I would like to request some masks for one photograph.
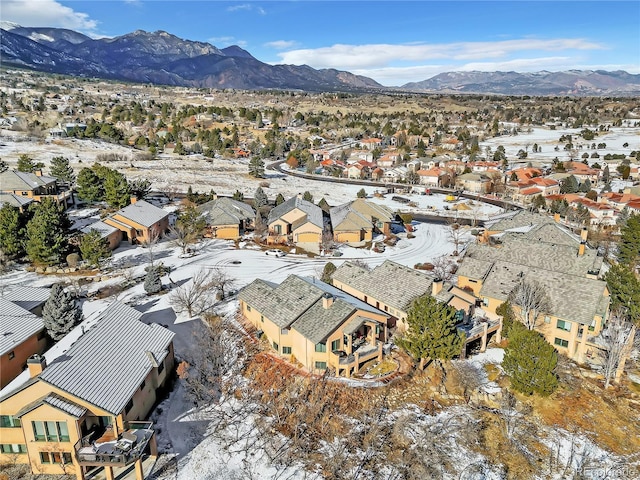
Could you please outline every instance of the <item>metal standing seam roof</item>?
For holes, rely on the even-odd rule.
[[[18,208],[24,207],[32,203],[33,203],[33,199],[14,194],[15,193],[0,192],[0,205],[5,203]],[[0,188],[4,188],[1,183],[0,184]]]
[[[1,297],[29,311],[45,303],[48,299],[50,295],[50,289],[42,287],[16,286],[7,286],[0,294]]]
[[[163,219],[169,215],[166,211],[143,200],[139,200],[134,203],[116,212],[114,215],[119,215],[130,220],[146,227],[149,227]]]
[[[38,378],[113,414],[120,414],[153,367],[153,363],[149,357],[148,352],[160,363],[166,356],[174,334],[165,328],[155,324],[148,325],[140,321],[142,313],[122,303],[114,302],[101,315],[94,326],[82,336],[62,355],[45,368]]]
[[[0,355],[4,355],[12,350],[29,338],[45,328],[42,318],[35,315],[24,308],[0,296]]]
[[[85,414],[87,410],[86,408],[68,400],[55,394],[50,394],[26,406],[17,413],[15,417],[21,417],[29,412],[42,405],[47,404],[64,412],[77,418],[81,418]]]
[[[99,232],[102,238],[106,238],[111,234],[120,230],[115,227],[107,224],[101,221],[98,221],[94,223],[80,229],[80,231],[86,234],[90,233],[93,229]]]
[[[433,276],[387,260],[384,263],[369,271],[348,262],[343,263],[333,274],[333,279],[349,286],[378,301],[398,310],[406,311],[413,300],[430,292],[433,280]]]
[[[42,175],[42,176],[35,175],[34,173],[21,172],[14,170],[6,170],[0,174],[0,188],[4,191],[13,191],[24,190],[31,191],[41,186],[48,185],[57,181],[57,178]]]

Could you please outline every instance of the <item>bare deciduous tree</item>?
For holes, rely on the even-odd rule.
[[[172,292],[170,300],[173,308],[180,312],[186,310],[189,316],[191,317],[212,311],[216,301],[215,293],[218,288],[214,285],[212,272],[201,269],[194,276],[191,281],[183,285]]]
[[[215,288],[219,292],[221,300],[225,298],[229,290],[233,289],[236,283],[236,279],[229,274],[224,268],[220,267],[214,267],[209,274],[211,286]]]
[[[198,237],[197,233],[192,229],[183,223],[176,223],[174,226],[170,227],[170,232],[173,238],[172,240],[172,244],[180,248],[182,255],[186,253],[189,246],[193,243],[197,241]]]
[[[634,340],[636,327],[630,322],[619,312],[614,312],[609,319],[607,325],[595,341],[604,348],[599,352],[603,363],[603,372],[605,379],[605,389],[609,387],[612,379],[615,377],[618,370],[624,363],[631,350]]]
[[[447,220],[448,232],[449,238],[454,245],[455,249],[453,253],[454,255],[458,255],[459,251],[459,247],[462,241],[463,231],[459,223],[457,218],[450,218]]]
[[[523,279],[512,291],[509,296],[509,300],[512,305],[520,307],[515,311],[523,324],[530,330],[534,329],[539,316],[544,312],[549,312],[551,307],[551,302],[542,285],[533,280],[527,280]]]
[[[452,280],[454,274],[456,263],[453,259],[445,255],[433,259],[435,260],[432,261],[433,268],[432,272],[439,278],[444,281],[448,281]]]

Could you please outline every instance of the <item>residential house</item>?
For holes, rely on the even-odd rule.
[[[387,339],[387,314],[353,297],[338,289],[313,278],[305,278],[290,274],[280,285],[258,279],[242,289],[238,296],[242,315],[257,329],[259,335],[264,335],[275,352],[289,360],[294,359],[309,371],[321,373],[330,368],[338,376],[349,377],[358,372],[366,362],[382,360],[382,345]]]
[[[371,179],[375,181],[381,181],[384,177],[384,171],[382,168],[378,167],[371,171]]]
[[[325,227],[322,209],[316,205],[303,199],[301,195],[297,195],[272,209],[268,217],[268,230],[267,243],[274,244],[292,243],[306,250],[319,252],[321,242]]]
[[[382,146],[382,140],[378,138],[366,138],[368,139],[363,139],[359,141],[359,143],[363,149],[372,150],[383,147]]]
[[[360,161],[349,165],[348,164],[344,172],[348,178],[353,179],[367,179],[371,177],[371,173],[373,169],[371,165],[368,164],[368,162]]]
[[[0,388],[3,388],[24,370],[28,358],[32,355],[42,353],[47,345],[47,339],[43,321],[41,318],[22,306],[13,302],[3,295],[0,300]],[[48,293],[47,289],[43,289]]]
[[[483,174],[477,173],[467,173],[458,176],[455,180],[455,184],[457,188],[460,188],[468,192],[482,194],[487,193],[491,190],[492,182],[490,178]]]
[[[403,166],[401,167],[397,167],[389,170],[385,170],[382,177],[383,181],[392,182],[397,182],[403,180],[408,172],[408,168]]]
[[[345,243],[352,246],[362,246],[365,242],[373,240],[373,234],[376,232],[382,233],[386,235],[390,234],[391,223],[395,217],[392,211],[381,205],[369,202],[363,199],[358,199],[353,201],[330,209],[330,216],[334,241],[340,243]]]
[[[87,234],[93,231],[99,232],[101,238],[105,240],[110,250],[116,249],[120,244],[123,237],[123,233],[120,229],[108,224],[103,221],[98,221],[80,229],[82,233]]]
[[[132,203],[120,210],[105,218],[103,222],[118,229],[122,232],[122,238],[132,243],[144,243],[155,240],[165,234],[169,227],[169,214],[161,208],[157,207],[146,201],[132,198]]]
[[[95,324],[70,345],[64,344],[64,339],[44,355],[35,355],[27,360],[28,370],[0,392],[0,437],[2,444],[0,463],[14,462],[28,464],[34,474],[74,474],[78,480],[83,480],[88,471],[95,467],[104,467],[107,478],[113,478],[113,467],[133,466],[137,480],[143,480],[142,457],[147,452],[157,456],[155,436],[152,423],[143,421],[157,400],[157,392],[167,385],[174,362],[172,332],[156,324],[147,325],[141,321],[142,313],[115,301],[100,315]]]
[[[255,222],[256,214],[252,207],[245,203],[229,198],[224,197],[215,199],[198,206],[198,210],[202,215],[206,221],[207,227],[207,232],[205,236],[213,238],[230,239],[234,240],[239,238],[244,234],[246,230],[253,227]]]
[[[4,194],[2,200],[11,203],[20,208],[24,208],[28,204],[27,200],[39,202],[45,198],[49,198],[62,205],[66,208],[73,203],[72,190],[60,187],[56,178],[43,175],[41,169],[33,173],[20,172],[16,170],[7,170],[0,173],[0,191]],[[15,197],[22,197],[25,201],[16,200]]]
[[[442,178],[446,174],[444,170],[438,167],[426,170],[419,170],[416,172],[420,178],[419,183],[426,186],[431,187],[440,187]]]
[[[584,361],[588,357],[595,354],[595,345],[589,338],[599,334],[608,315],[609,293],[605,282],[597,279],[602,266],[602,258],[586,244],[588,230],[584,229],[579,237],[544,216],[523,211],[488,228],[490,241],[469,247],[457,273],[459,287],[472,293],[483,303],[483,308],[494,315],[498,306],[508,299],[511,293],[520,282],[536,282],[549,298],[549,308],[538,317],[536,328],[561,352],[578,361]]]

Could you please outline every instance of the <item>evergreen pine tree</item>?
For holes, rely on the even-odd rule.
[[[32,173],[36,169],[36,165],[31,157],[26,154],[21,154],[18,159],[17,164],[17,169],[19,172]]]
[[[304,200],[313,203],[313,197],[311,193],[309,191],[305,191],[302,198]]]
[[[45,328],[50,337],[56,341],[65,336],[75,325],[79,323],[82,317],[82,313],[80,308],[70,293],[64,290],[64,287],[60,284],[53,284],[49,298],[43,307],[42,316]]]
[[[44,198],[39,204],[35,205],[33,217],[28,222],[26,228],[26,252],[32,262],[39,264],[53,264],[58,263],[67,245],[67,237],[70,223],[64,208],[49,198]]]
[[[279,192],[275,200],[275,206],[277,206],[285,202],[285,200],[284,196],[280,193]]]
[[[617,264],[612,266],[605,275],[605,281],[606,281],[610,292],[611,304],[611,310],[621,310],[624,316],[640,326],[640,281],[629,266],[622,264]]]
[[[108,204],[113,207],[119,209],[124,207],[130,204],[131,196],[130,188],[125,176],[115,170],[110,170],[105,179],[104,185],[105,199]]]
[[[24,215],[20,214],[19,209],[8,204],[4,204],[0,209],[0,250],[10,258],[18,257],[24,255],[24,245],[23,241],[25,225],[24,224]]]
[[[248,170],[249,168],[249,175],[250,175],[256,178],[264,178],[264,161],[257,156],[255,156],[250,159]]]
[[[74,183],[75,177],[74,172],[72,168],[70,167],[68,158],[61,156],[57,156],[52,158],[50,171],[51,175],[63,183],[70,184]]]
[[[268,198],[266,194],[262,189],[263,188],[259,187],[255,190],[253,202],[254,204],[254,208],[257,210],[262,207],[267,205],[268,203]]]
[[[104,191],[102,182],[93,169],[85,167],[79,173],[77,178],[76,189],[79,197],[85,201],[91,203],[104,200]]]
[[[160,274],[158,270],[154,265],[150,265],[146,274],[144,284],[144,288],[147,294],[154,294],[160,292],[162,288],[162,283]]]
[[[332,278],[333,273],[337,270],[337,267],[331,262],[327,262],[324,267],[323,270],[321,280],[322,281],[326,283],[331,284]]]
[[[6,162],[0,158],[0,173],[4,172],[4,171],[8,170],[8,166]]]
[[[330,206],[325,198],[324,197],[318,202],[318,206],[325,212],[329,213],[331,207]]]
[[[505,351],[505,357],[502,365],[505,371],[510,377],[512,388],[524,394],[529,395],[536,393],[542,396],[548,396],[557,388],[558,382],[554,371],[557,364],[557,354],[554,348],[536,331],[527,329],[519,323],[514,323],[509,335],[509,344]]]
[[[640,265],[640,214],[633,214],[628,217],[625,224],[621,229],[621,233],[618,256],[618,261],[631,267],[632,270]]]
[[[357,198],[366,198],[367,195],[365,190],[366,189],[362,188],[357,192]]]
[[[79,247],[83,260],[87,261],[90,265],[99,267],[102,260],[111,256],[112,253],[108,246],[108,242],[104,239],[99,231],[93,229],[88,233],[81,236],[79,243]]]
[[[244,194],[238,190],[237,189],[235,193],[234,191],[233,197],[232,195],[233,200],[239,201],[243,201],[244,199]]]
[[[396,343],[415,358],[420,360],[420,367],[423,368],[425,359],[449,360],[460,354],[464,343],[464,338],[456,330],[455,309],[445,304],[437,302],[431,295],[426,295],[415,300],[409,310],[407,317],[408,330]]]

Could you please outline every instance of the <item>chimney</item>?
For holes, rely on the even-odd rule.
[[[130,199],[130,204],[132,204],[132,205],[136,203],[138,199],[137,198],[136,196],[131,196]]]
[[[43,371],[46,366],[46,361],[45,357],[38,354],[35,354],[27,359],[27,364],[30,376],[31,379],[39,375]]]
[[[437,278],[433,280],[432,285],[432,296],[436,296],[442,290],[443,286],[443,280],[439,278]]]
[[[33,172],[36,176],[41,177],[42,177],[43,173],[42,169],[38,169]]]
[[[585,252],[586,241],[581,241],[580,246],[579,244],[578,256],[583,256]]]
[[[334,299],[332,295],[328,293],[324,293],[322,297],[322,305],[324,309],[328,309],[333,303]]]
[[[588,233],[588,229],[587,227],[583,227],[580,234],[581,238],[581,241],[586,243],[587,241]]]
[[[559,223],[560,221],[560,214],[555,212],[554,217],[555,222]]]

